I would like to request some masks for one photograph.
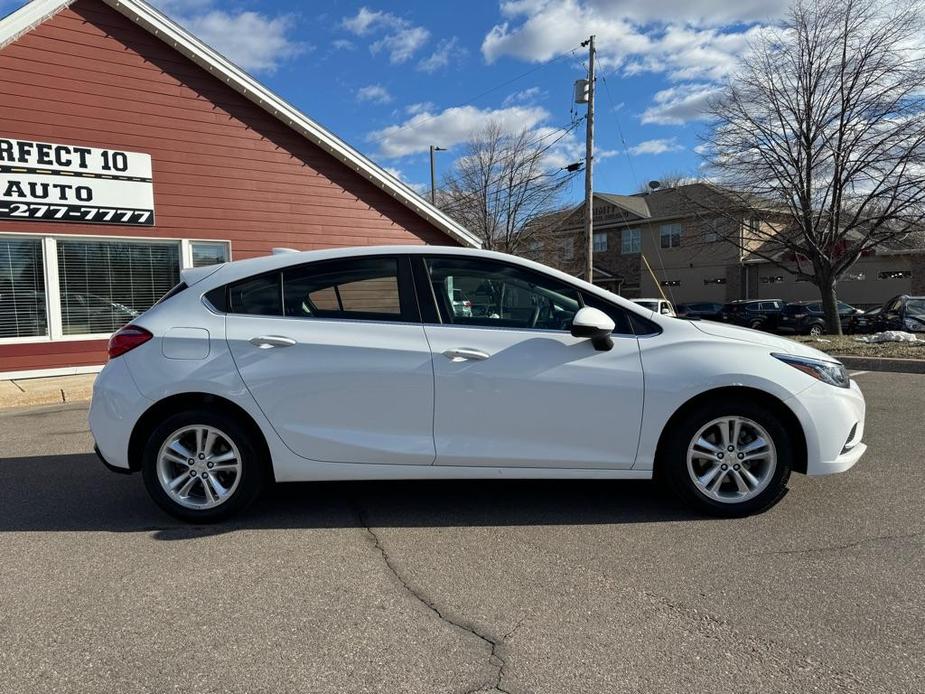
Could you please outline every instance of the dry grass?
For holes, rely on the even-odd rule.
[[[855,336],[834,336],[824,335],[820,337],[798,336],[792,338],[822,351],[836,355],[917,359],[925,359],[925,341],[916,343],[901,343],[893,342],[873,344],[856,341]]]

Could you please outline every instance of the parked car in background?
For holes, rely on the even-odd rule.
[[[778,332],[791,334],[812,335],[820,335],[826,332],[825,315],[821,301],[800,301],[787,304],[782,311],[778,323]],[[838,301],[838,311],[844,331],[851,319],[864,313],[862,310]]]
[[[918,296],[900,295],[885,303],[875,320],[873,332],[893,330],[912,332],[925,332],[925,296]]]
[[[818,475],[847,471],[864,453],[865,400],[843,365],[831,356],[791,340],[713,322],[671,319],[564,273],[521,258],[465,248],[397,246],[331,249],[269,256],[181,271],[181,283],[163,300],[110,337],[108,362],[95,381],[89,423],[100,458],[114,471],[139,472],[149,493],[166,511],[193,523],[221,520],[246,507],[270,481],[518,478],[663,479],[694,508],[718,515],[739,516],[764,510],[782,497],[792,471]],[[497,299],[488,315],[459,316],[452,310],[453,288],[475,298],[472,286]]]
[[[671,302],[663,299],[649,298],[640,298],[638,299],[632,299],[633,302],[653,312],[673,317],[676,317],[677,314],[674,307]]]
[[[785,302],[781,299],[758,299],[754,300],[739,300],[726,304],[723,309],[722,320],[727,322],[746,327],[768,331],[774,331],[777,327]]]
[[[676,308],[677,316],[683,318],[697,318],[707,320],[721,321],[722,317],[724,304],[720,303],[700,302],[679,304]]]
[[[473,315],[472,308],[472,303],[466,297],[461,289],[454,289],[452,293],[452,298],[451,302],[454,315],[461,317],[470,317]]]
[[[883,306],[879,306],[869,309],[849,318],[847,322],[843,322],[842,327],[844,332],[854,334],[862,334],[874,332],[876,328],[877,322]]]

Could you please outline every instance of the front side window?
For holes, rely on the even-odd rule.
[[[399,260],[393,257],[382,256],[320,262],[287,270],[283,274],[285,316],[365,320],[404,320],[411,307],[403,307],[399,288],[400,282]]]
[[[625,229],[622,231],[621,248],[621,254],[634,254],[640,252],[640,229],[635,228],[633,229]]]
[[[681,236],[682,230],[680,224],[666,224],[660,226],[660,241],[662,249],[675,248],[680,247],[681,243]]]
[[[74,335],[112,333],[151,307],[179,281],[179,245],[175,243],[158,243],[100,239],[58,240],[57,254],[63,335]]]
[[[443,323],[521,329],[568,330],[575,314],[581,306],[577,290],[556,280],[523,268],[495,261],[458,257],[437,257],[426,259],[426,267]]]
[[[0,338],[40,337],[48,334],[43,261],[42,242],[38,239],[0,238]]]

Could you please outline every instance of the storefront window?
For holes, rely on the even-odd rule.
[[[0,338],[42,337],[48,335],[44,274],[42,244],[40,239],[12,238],[0,238]]]
[[[58,240],[57,252],[63,335],[100,334],[113,332],[149,308],[162,296],[179,282],[179,244],[114,240]]]
[[[192,256],[192,262],[194,267],[199,267],[213,265],[221,263],[228,262],[228,247],[226,243],[191,242]]]

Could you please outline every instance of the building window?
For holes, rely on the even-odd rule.
[[[48,334],[42,243],[40,239],[17,238],[0,239],[0,338],[19,338],[40,337]]]
[[[783,276],[778,275],[776,276],[761,276],[760,280],[762,284],[775,284],[783,282]]]
[[[200,242],[191,242],[192,262],[193,267],[197,267],[208,266],[228,262],[228,246],[224,243]]]
[[[562,255],[565,260],[571,260],[575,257],[574,246],[574,239],[569,238],[562,241]]]
[[[665,280],[660,282],[661,286],[668,287],[676,287],[681,285],[681,280]]]
[[[660,236],[661,248],[665,249],[681,247],[681,238],[682,228],[680,224],[666,224],[660,226]]]
[[[906,279],[912,277],[912,271],[902,271],[896,270],[894,271],[882,271],[878,273],[878,278],[882,280],[899,279]]]
[[[726,278],[713,278],[709,279],[704,279],[704,285],[724,285],[728,282]]]
[[[602,252],[608,250],[608,236],[606,232],[593,233],[593,248],[594,252]]]
[[[100,239],[57,240],[57,254],[63,335],[101,334],[114,332],[149,308],[179,282],[179,244],[171,243]]]
[[[623,254],[632,254],[640,252],[640,229],[637,228],[633,229],[622,229],[621,252]]]

